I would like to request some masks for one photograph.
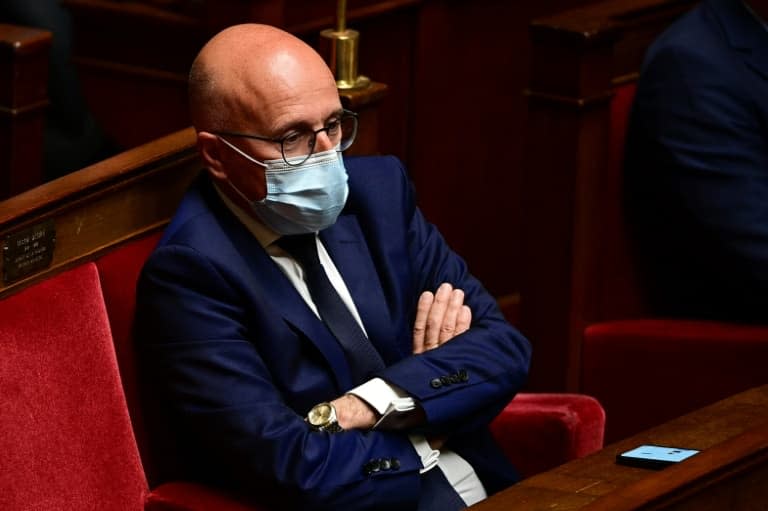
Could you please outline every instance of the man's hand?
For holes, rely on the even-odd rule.
[[[472,317],[470,308],[464,304],[464,292],[459,289],[455,289],[448,283],[443,283],[434,294],[426,290],[420,297],[417,307],[417,312],[413,330],[413,353],[418,354],[437,347],[469,329]]]
[[[378,419],[376,412],[363,400],[352,394],[346,394],[330,402],[335,406],[338,424],[345,430],[358,429],[366,430],[371,429]]]
[[[420,353],[437,347],[469,329],[472,317],[470,308],[464,304],[464,294],[462,290],[453,288],[449,283],[443,283],[434,294],[428,291],[423,292],[419,300],[413,333],[413,353]],[[344,430],[353,429],[367,430],[372,428],[379,418],[375,410],[366,402],[353,394],[346,394],[332,401],[336,410],[338,423]],[[435,438],[435,444],[442,445],[443,438]]]

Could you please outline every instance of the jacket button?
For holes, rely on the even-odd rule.
[[[432,380],[431,379],[430,386],[435,389],[439,389],[442,385],[442,383],[440,379],[438,378],[436,378]]]
[[[461,377],[457,374],[451,374],[449,378],[450,382],[455,384],[460,383],[461,383]]]
[[[380,465],[381,469],[386,471],[391,469],[391,460],[387,458],[384,458],[380,460]]]
[[[400,462],[398,458],[391,458],[390,465],[392,470],[398,470],[400,467]]]
[[[363,471],[366,476],[370,476],[372,474],[381,470],[380,460],[375,460],[375,459],[367,462],[364,466]]]
[[[440,380],[442,384],[443,385],[447,386],[451,384],[450,378],[447,376],[442,376],[441,375]]]
[[[469,380],[469,376],[466,370],[462,369],[458,374],[461,380],[461,381],[466,382]]]

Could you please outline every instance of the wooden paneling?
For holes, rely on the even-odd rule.
[[[177,207],[185,190],[202,168],[194,144],[194,132],[189,128],[145,145],[141,146],[55,180],[4,201],[0,202],[0,239],[5,247],[14,234],[51,221],[55,232],[55,244],[51,265],[17,281],[0,281],[0,297],[17,289],[86,260],[92,259],[112,246],[165,226]],[[0,257],[0,272],[5,273],[7,261]]]
[[[0,199],[22,192],[43,182],[43,143],[46,109],[48,105],[47,84],[51,32],[32,28],[0,24]]]

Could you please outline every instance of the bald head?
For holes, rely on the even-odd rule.
[[[326,95],[330,89],[336,95],[335,80],[323,59],[308,45],[294,36],[271,26],[255,24],[244,24],[229,27],[212,38],[202,49],[193,63],[189,79],[189,96],[192,121],[198,131],[235,130],[266,130],[279,121],[272,114],[286,114],[279,107],[290,107],[295,103],[311,102],[322,90]]]

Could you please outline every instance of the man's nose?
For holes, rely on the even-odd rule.
[[[326,151],[331,149],[335,147],[335,145],[328,135],[327,131],[322,131],[316,135],[315,148],[314,152],[317,153]]]

